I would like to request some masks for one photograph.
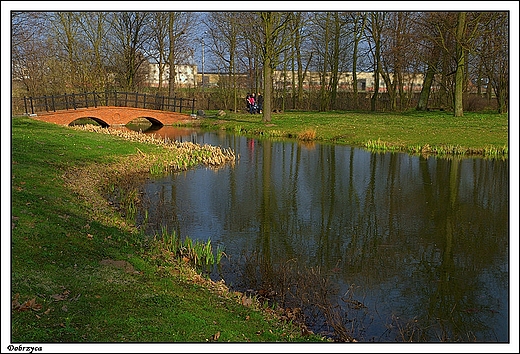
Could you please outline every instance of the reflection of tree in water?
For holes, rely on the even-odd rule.
[[[494,242],[490,242],[492,238],[481,237],[483,229],[495,230],[500,221],[490,221],[489,210],[474,208],[483,203],[474,203],[470,208],[460,203],[460,160],[437,161],[436,180],[437,191],[432,189],[432,180],[425,160],[420,163],[428,213],[432,216],[433,232],[426,230],[432,226],[428,225],[419,233],[423,237],[433,237],[421,246],[422,250],[417,258],[410,254],[414,267],[410,275],[415,281],[402,288],[402,293],[415,293],[414,303],[409,303],[407,308],[403,308],[400,313],[409,315],[398,319],[392,317],[394,332],[398,333],[402,340],[425,341],[460,341],[464,342],[481,341],[483,337],[491,341],[496,337],[492,319],[498,308],[491,296],[483,296],[490,292],[490,285],[482,274],[485,269],[493,269],[494,256],[504,251]],[[481,231],[477,234],[472,232],[467,220]],[[503,220],[505,229],[503,235],[507,235],[507,220]],[[429,283],[433,286],[422,286]],[[498,185],[508,180],[504,179]]]
[[[379,173],[378,165],[386,160],[374,155],[370,161],[370,177],[367,183],[363,208],[356,218],[339,218],[348,221],[339,225],[326,219],[322,210],[323,232],[317,241],[324,247],[317,247],[321,265],[330,265],[330,259],[337,259],[334,269],[348,269],[347,273],[353,275],[358,274],[367,279],[366,286],[393,281],[400,283],[396,295],[407,299],[406,303],[395,303],[395,312],[402,316],[391,315],[386,318],[389,330],[378,340],[455,341],[475,341],[482,337],[493,338],[492,321],[486,320],[496,312],[496,304],[484,302],[476,297],[483,292],[477,290],[486,288],[481,276],[482,269],[489,268],[491,259],[475,267],[476,263],[473,255],[492,250],[500,253],[498,245],[485,249],[474,246],[478,242],[489,242],[468,233],[466,225],[461,225],[459,219],[468,220],[468,215],[459,218],[461,208],[458,202],[458,187],[460,179],[459,160],[437,161],[436,185],[438,190],[433,191],[426,163],[422,163],[423,183],[417,184],[425,190],[425,200],[412,201],[409,209],[399,211],[399,203],[395,202],[401,184],[409,181],[399,181],[399,159],[391,159],[385,186],[377,185],[382,179],[375,176]],[[431,220],[416,227],[417,234],[408,236],[400,225],[406,225],[408,214],[419,213],[432,214]],[[346,229],[352,231],[343,255],[339,254],[330,229]],[[365,324],[370,321],[366,311],[347,314],[345,321],[352,329],[352,323],[357,321],[359,328],[351,333],[362,335]],[[475,223],[482,226],[490,220],[473,217]],[[322,190],[334,191],[321,177]],[[376,191],[383,188],[387,191],[384,198]],[[473,206],[465,212],[476,213]],[[411,279],[398,278],[400,273],[405,277],[409,275]],[[361,295],[366,294],[370,289],[363,289]],[[335,200],[333,192],[329,200]],[[485,214],[485,209],[476,214]],[[385,294],[381,294],[384,302]]]
[[[185,186],[163,193],[169,212],[161,211],[168,219],[199,199],[207,213],[224,224],[226,232],[219,240],[227,247],[232,244],[239,245],[224,268],[234,274],[232,286],[242,290],[252,289],[260,296],[276,298],[282,306],[302,307],[317,329],[332,330],[323,320],[339,322],[348,330],[348,335],[362,341],[442,341],[494,340],[493,330],[497,323],[494,311],[503,311],[494,288],[507,289],[507,269],[502,271],[500,261],[507,258],[508,213],[507,192],[508,175],[507,164],[478,159],[450,160],[417,158],[402,154],[370,154],[357,149],[317,145],[312,152],[297,144],[279,144],[268,141],[255,142],[254,154],[242,153],[242,160],[248,159],[247,169],[233,168],[224,181],[212,176],[188,193]],[[175,224],[204,222],[204,215],[191,220],[185,212],[181,220],[171,220]],[[203,188],[201,195],[190,195]],[[206,228],[214,229],[209,221]]]

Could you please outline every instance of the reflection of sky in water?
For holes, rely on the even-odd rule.
[[[355,296],[368,307],[366,338],[379,338],[394,315],[404,320],[419,316],[424,319],[450,318],[455,322],[446,328],[463,331],[458,335],[474,334],[477,341],[506,341],[508,337],[507,257],[508,227],[508,162],[477,159],[454,160],[422,159],[404,154],[372,154],[364,150],[341,146],[315,145],[309,148],[293,143],[267,142],[214,134],[190,134],[185,140],[233,148],[241,156],[234,168],[227,166],[215,171],[204,167],[148,182],[144,197],[151,197],[150,221],[158,218],[176,228],[180,235],[224,245],[232,260],[238,258],[243,251],[261,251],[279,262],[296,257],[309,266],[318,266],[327,271],[333,270],[339,288],[338,296],[344,295],[352,284],[356,285]]]

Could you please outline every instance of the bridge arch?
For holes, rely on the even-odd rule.
[[[145,119],[149,121],[153,126],[163,126],[164,124],[156,118],[147,116],[142,116],[144,117],[138,117],[133,119],[126,123],[127,124],[139,118]]]
[[[79,120],[86,119],[90,119],[94,121],[100,125],[101,127],[105,128],[109,127],[109,124],[102,119],[97,117],[89,116],[85,116],[83,117],[79,117],[71,121],[68,125],[68,126],[72,126]]]

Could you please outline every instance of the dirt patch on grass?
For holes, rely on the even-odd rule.
[[[100,260],[100,265],[110,266],[124,270],[127,273],[135,274],[139,272],[134,269],[133,265],[126,261],[118,260],[105,259],[101,261]]]
[[[127,186],[134,185],[142,181],[146,178],[149,168],[149,163],[145,156],[138,154],[127,157],[121,158],[118,162],[110,164],[93,164],[88,166],[74,167],[66,171],[63,175],[63,179],[66,186],[73,191],[78,198],[88,209],[94,219],[106,225],[115,226],[125,231],[130,232],[134,230],[134,226],[129,224],[124,218],[118,217],[114,207],[106,197],[107,190],[123,181]]]

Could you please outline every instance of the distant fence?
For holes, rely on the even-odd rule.
[[[105,92],[74,93],[59,95],[32,97],[24,97],[25,114],[35,114],[35,112],[45,112],[83,108],[96,108],[99,106],[111,106],[130,107],[183,113],[183,110],[190,110],[193,115],[195,112],[195,98],[181,98],[157,95],[153,95],[134,92],[105,91]]]

